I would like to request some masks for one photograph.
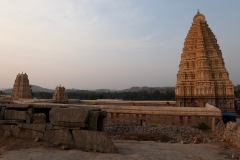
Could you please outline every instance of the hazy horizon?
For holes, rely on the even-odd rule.
[[[0,33],[1,37],[0,42],[0,56],[1,69],[0,88],[12,88],[15,78],[18,73],[27,73],[31,84],[37,85],[46,88],[53,89],[60,84],[66,88],[73,88],[87,90],[102,89],[126,89],[134,86],[161,87],[175,87],[176,79],[176,75],[178,71],[184,40],[191,25],[192,20],[198,9],[205,15],[209,26],[215,35],[222,51],[225,64],[234,85],[239,84],[240,50],[239,40],[240,34],[239,30],[240,26],[239,18],[240,12],[239,8],[240,2],[236,0],[230,1],[218,0],[206,1],[208,0],[198,1],[182,0],[181,2],[177,0],[172,1],[154,0],[123,0],[119,1],[105,0],[43,0],[39,1],[35,0],[30,1],[26,0],[0,0]]]

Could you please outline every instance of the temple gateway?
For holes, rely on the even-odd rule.
[[[176,92],[176,105],[182,107],[204,107],[206,103],[208,103],[219,108],[223,111],[230,112],[234,112],[234,92],[233,85],[229,78],[229,74],[225,66],[224,60],[219,46],[216,38],[212,31],[208,25],[204,15],[199,12],[194,16],[192,25],[185,39],[184,46],[182,51],[180,64],[179,66],[179,70],[177,74],[177,80],[175,92]]]

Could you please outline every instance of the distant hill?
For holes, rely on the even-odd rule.
[[[139,87],[135,86],[137,87],[132,87],[128,89],[118,90],[103,89],[89,90],[72,89],[66,89],[67,92],[95,92],[100,93],[117,92],[140,92],[145,91],[150,92],[159,91],[163,93],[165,93],[167,90],[172,91],[176,88],[172,87]],[[52,89],[45,88],[35,85],[31,85],[32,92],[45,92],[52,93],[55,91]],[[3,89],[2,91],[7,94],[11,94],[12,93],[12,89]]]
[[[32,92],[47,92],[52,93],[55,91],[53,89],[49,89],[45,88],[35,85],[31,85]]]
[[[174,91],[175,89],[175,87],[130,87],[132,88],[122,90],[119,92],[139,92],[146,91],[152,93],[150,92],[158,91],[164,93],[167,91]]]
[[[31,85],[32,92],[44,92],[53,93],[54,91],[55,90],[45,88],[35,85]],[[6,94],[11,94],[12,93],[12,89],[4,89],[6,90],[1,90]]]

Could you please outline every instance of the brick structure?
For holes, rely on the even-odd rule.
[[[26,99],[30,99],[32,98],[31,87],[29,84],[28,76],[25,72],[25,74],[21,73],[23,74],[18,74],[15,80],[15,82],[13,88],[12,93],[11,95],[12,99],[18,99],[22,98]]]
[[[57,86],[53,95],[53,102],[56,103],[68,103],[68,99],[67,95],[65,91],[65,87],[61,87],[61,85],[59,86]]]
[[[209,27],[206,20],[205,21],[205,16],[199,12],[194,16],[192,25],[185,39],[184,45],[181,56],[181,59],[177,76],[177,80],[175,92],[176,94],[176,105],[182,107],[204,107],[206,103],[208,103],[219,108],[223,111],[234,112],[234,92],[233,85],[229,78],[229,74],[225,66],[224,60],[222,56],[222,53],[218,44],[215,36]]]

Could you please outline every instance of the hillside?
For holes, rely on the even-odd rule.
[[[31,85],[31,88],[33,93],[36,92],[44,92],[53,93],[54,91],[55,90],[45,88],[35,85]],[[12,93],[12,89],[4,89],[6,90],[1,90],[6,94],[11,94]]]

